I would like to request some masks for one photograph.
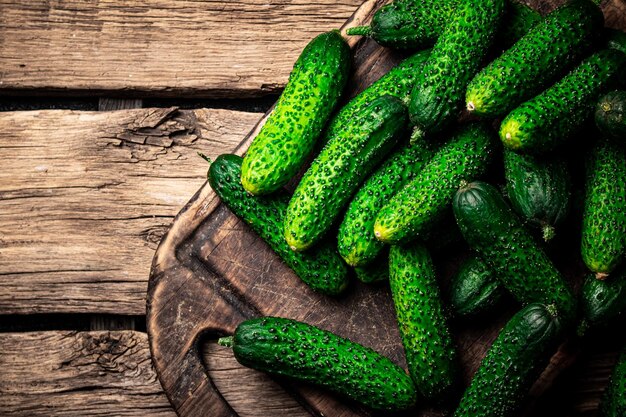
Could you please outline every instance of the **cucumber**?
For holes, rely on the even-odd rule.
[[[478,71],[492,44],[504,9],[504,0],[476,0],[461,3],[450,18],[444,31],[434,46],[421,74],[420,74],[411,94],[409,106],[409,114],[417,136],[439,132],[456,120],[462,105],[467,85]]]
[[[246,320],[238,325],[233,336],[219,339],[218,343],[225,346],[232,346],[236,360],[243,365],[275,375],[312,383],[328,389],[374,409],[394,411],[412,408],[416,402],[415,386],[405,371],[390,360],[371,349],[314,326],[293,320],[275,317],[265,317]]]
[[[338,295],[348,286],[348,276],[347,267],[330,241],[326,242],[307,253],[293,253],[285,242],[282,234],[284,218],[289,200],[289,194],[282,192],[271,196],[255,197],[245,191],[240,181],[242,158],[238,156],[226,154],[220,156],[211,164],[208,174],[209,183],[221,200],[235,215],[241,219],[270,246],[273,251],[310,287],[314,290],[327,295]]]
[[[621,417],[626,416],[626,347],[623,348],[621,353],[614,368],[607,387],[602,398],[600,405],[600,417]]]
[[[626,312],[626,269],[621,268],[615,275],[604,281],[596,279],[593,274],[588,276],[583,284],[581,294],[581,308],[583,315],[583,323],[580,328],[580,333],[584,333],[588,329],[600,328],[610,323],[619,316]]]
[[[626,54],[626,33],[620,30],[605,28],[604,33],[607,47],[618,50],[625,54]]]
[[[552,307],[534,303],[527,306],[514,315],[501,331],[482,361],[469,386],[465,392],[453,417],[508,417],[514,415],[521,406],[532,385],[548,364],[550,357],[556,350],[562,334],[562,330],[559,319]]]
[[[366,265],[353,267],[357,278],[360,282],[367,283],[367,284],[385,281],[387,281],[389,277],[389,250],[383,250],[372,262]]]
[[[602,93],[616,82],[626,63],[626,55],[614,49],[604,49],[590,56],[561,80],[537,96],[525,102],[508,114],[502,122],[500,129],[500,137],[505,146],[510,149],[523,152],[545,152],[553,149],[571,136],[592,116],[597,102]]]
[[[506,289],[522,304],[537,302],[548,305],[554,304],[565,323],[573,320],[576,310],[576,302],[572,293],[559,272],[518,218],[506,203],[496,188],[483,182],[474,182],[459,189],[454,197],[453,208],[457,223],[465,239],[471,248],[476,251],[495,273],[502,286]]]
[[[452,392],[458,377],[457,356],[446,321],[446,315],[442,303],[431,257],[427,249],[421,243],[407,247],[391,246],[389,258],[389,279],[399,330],[404,348],[409,372],[418,390],[425,398],[439,401],[447,399]]]
[[[386,95],[373,100],[349,125],[329,141],[310,166],[297,187],[287,209],[285,220],[284,237],[293,251],[300,251],[307,249],[320,239],[331,227],[362,182],[385,156],[389,153],[406,131],[407,119],[406,106],[397,98]]]
[[[470,181],[484,174],[493,153],[495,145],[491,129],[486,124],[472,123],[460,129],[454,134],[449,142],[443,145],[418,175],[401,189],[378,213],[374,227],[375,236],[383,242],[392,244],[405,243],[419,237],[424,238],[436,222],[445,214],[455,192],[463,181]]]
[[[595,121],[598,128],[604,135],[621,143],[626,145],[626,91],[622,90],[610,92],[599,99],[595,111]]]
[[[563,222],[567,215],[569,210],[571,194],[570,178],[567,164],[565,160],[560,158],[550,158],[540,159],[530,155],[521,155],[505,149],[504,160],[507,194],[514,210],[534,226],[541,229],[544,241],[550,241],[555,235],[555,228]]]
[[[582,230],[581,252],[584,262],[591,271],[596,273],[598,278],[603,279],[621,262],[626,254],[626,153],[618,145],[606,140],[600,140],[593,147],[586,169],[586,176],[584,208]]]
[[[452,278],[450,290],[450,306],[456,317],[463,318],[475,317],[491,311],[502,301],[506,293],[500,284],[492,269],[479,257],[474,254],[465,260],[461,265],[458,271]]]
[[[339,253],[350,266],[362,266],[371,263],[385,245],[374,236],[374,225],[377,215],[382,207],[406,184],[419,172],[433,155],[433,147],[424,140],[420,140],[416,143],[410,144],[400,149],[390,156],[387,161],[376,170],[367,180],[353,198],[339,227],[338,244]]]
[[[494,117],[505,115],[520,104],[536,95],[561,77],[568,70],[584,57],[591,48],[596,34],[600,32],[603,26],[603,15],[599,8],[590,0],[572,0],[548,15],[508,50],[480,71],[468,85],[466,95],[466,106],[469,111],[481,116]]]
[[[314,146],[339,99],[346,84],[349,73],[351,56],[350,49],[337,30],[318,35],[305,48],[295,64],[287,84],[272,113],[248,150],[243,163],[241,181],[245,189],[250,193],[256,195],[268,194],[280,189],[296,174],[312,151]]]

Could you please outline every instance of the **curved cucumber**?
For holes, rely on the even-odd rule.
[[[271,247],[274,252],[308,285],[313,289],[319,292],[330,295],[336,295],[342,292],[348,285],[347,267],[336,251],[331,242],[326,242],[308,253],[295,253],[289,248],[282,235],[284,217],[290,197],[285,193],[264,197],[253,197],[243,189],[240,180],[242,160],[239,156],[226,154],[218,157],[210,166],[208,176],[210,185],[223,202],[235,215],[241,219]]]
[[[449,142],[443,145],[417,176],[401,189],[378,213],[374,227],[375,236],[381,241],[392,244],[409,241],[419,237],[423,238],[433,226],[445,213],[455,192],[463,181],[470,181],[484,174],[493,153],[494,143],[492,132],[487,125],[476,123],[468,125],[455,133]]]
[[[524,227],[519,219],[508,206],[496,188],[483,182],[474,182],[458,190],[454,198],[453,207],[455,216],[460,229],[467,242],[493,270],[501,283],[515,298],[523,304],[538,302],[548,305],[554,304],[563,320],[569,322],[575,317],[576,303],[572,292],[557,269]]]
[[[612,139],[617,140],[623,144],[626,144],[626,91],[621,90],[611,92],[601,97],[596,107],[595,114],[595,121],[598,128],[603,134]]]
[[[406,356],[409,372],[418,389],[425,398],[443,400],[452,390],[457,380],[457,355],[449,332],[432,261],[429,252],[422,244],[406,247],[392,246],[390,250],[389,263],[389,279],[399,328]]]
[[[600,32],[603,25],[603,16],[598,6],[589,0],[572,0],[548,15],[508,50],[480,71],[467,86],[466,99],[467,110],[481,116],[495,117],[507,114],[518,105],[538,94],[555,81],[587,54],[591,48],[596,34]]]
[[[626,55],[616,50],[606,49],[592,55],[557,83],[537,96],[522,104],[511,112],[503,121],[500,128],[500,138],[506,147],[513,150],[527,152],[543,152],[551,150],[563,142],[581,127],[593,114],[597,101],[602,93],[615,83],[626,63]]]
[[[571,194],[570,189],[570,179],[566,160],[556,158],[546,159],[541,159],[528,155],[521,155],[505,149],[504,160],[507,194],[514,209],[532,224],[542,230],[543,240],[548,241],[555,236],[555,227],[562,223],[568,214]]]
[[[618,145],[606,140],[601,140],[594,145],[587,167],[582,234],[581,251],[583,259],[588,268],[600,278],[606,277],[626,257],[626,153]]]
[[[299,251],[307,249],[321,238],[328,231],[359,186],[376,166],[389,152],[406,131],[407,120],[406,107],[399,99],[391,96],[383,96],[374,100],[344,129],[330,140],[308,169],[295,191],[287,209],[284,232],[285,238],[292,250]]]
[[[588,328],[598,328],[608,324],[620,315],[626,312],[626,269],[621,268],[619,272],[604,281],[596,279],[594,275],[589,275],[583,284],[581,295],[581,307],[583,314],[584,322],[580,330],[584,331]]]
[[[337,30],[318,35],[307,45],[296,62],[290,75],[289,80],[272,113],[252,143],[246,154],[242,168],[241,182],[247,191],[256,195],[272,193],[286,184],[299,170],[312,150],[340,97],[348,78],[351,56],[349,48]]]
[[[626,415],[626,346],[622,351],[614,368],[608,385],[604,393],[600,406],[600,417],[622,417]]]
[[[562,329],[553,309],[540,304],[530,304],[517,313],[504,327],[490,348],[462,398],[457,410],[454,414],[455,417],[508,417],[513,415],[521,406],[532,385],[549,362],[550,356],[555,352],[560,340]]]
[[[247,320],[239,324],[233,336],[221,339],[217,342],[226,346],[232,346],[235,357],[242,365],[273,374],[316,384],[375,409],[394,411],[408,409],[416,403],[415,386],[405,371],[390,360],[371,349],[329,332],[307,324],[293,320],[274,317],[266,317]]]

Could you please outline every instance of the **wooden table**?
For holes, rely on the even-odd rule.
[[[24,416],[115,416],[174,415],[152,368],[145,331],[145,295],[151,260],[158,242],[178,211],[205,181],[206,167],[195,154],[200,150],[211,157],[233,150],[274,99],[257,98],[282,91],[292,65],[304,45],[317,33],[340,26],[362,1],[358,0],[190,1],[0,1],[0,90],[3,106],[19,110],[0,112],[0,385],[0,414]],[[242,416],[289,416],[310,415],[263,375],[237,366],[229,351],[209,344],[205,348],[206,365],[219,388]],[[615,357],[599,348],[571,371],[579,377],[605,378]],[[584,384],[569,394],[565,380],[560,395],[593,404],[600,392],[586,390]],[[45,107],[79,107],[75,110]],[[21,110],[22,106],[43,109]]]

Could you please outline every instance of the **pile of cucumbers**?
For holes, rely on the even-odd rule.
[[[310,41],[297,61],[282,95],[244,157],[223,154],[210,164],[209,183],[225,204],[257,233],[312,290],[335,297],[348,289],[351,275],[366,283],[389,282],[408,367],[407,371],[373,350],[313,326],[285,318],[263,317],[241,322],[234,335],[220,339],[242,364],[277,375],[315,383],[376,410],[399,411],[427,403],[452,411],[455,417],[512,416],[520,409],[529,390],[565,338],[582,337],[616,325],[626,307],[626,33],[605,29],[602,12],[593,0],[572,0],[544,16],[513,0],[397,0],[376,12],[370,26],[348,29],[347,36],[367,36],[387,47],[413,50],[410,56],[341,107],[342,93],[350,77],[351,52],[339,30],[325,33]],[[483,317],[507,299],[520,307],[493,343],[468,387],[463,387],[450,320]],[[580,257],[590,272],[577,292],[550,258],[551,248],[564,222],[580,226],[580,252],[568,254],[572,260]],[[449,291],[442,291],[431,253],[460,240],[472,251],[452,279]],[[603,417],[626,417],[626,353],[622,355],[600,409]],[[292,192],[286,188],[313,158]]]

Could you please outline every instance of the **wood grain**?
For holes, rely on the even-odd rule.
[[[0,314],[68,312],[145,315],[145,296],[151,260],[158,242],[176,214],[192,194],[205,182],[207,166],[195,153],[201,151],[213,157],[233,149],[258,118],[260,114],[223,110],[206,110],[181,111],[172,108],[130,110],[106,112],[44,111],[0,113],[0,164],[0,253]]]
[[[258,96],[279,91],[284,85],[295,60],[305,45],[317,34],[341,26],[363,0],[321,0],[314,2],[304,0],[188,1],[163,0],[89,1],[80,0],[19,2],[8,0],[0,0],[0,92],[16,94],[38,94],[54,92],[61,94],[100,94],[181,97],[233,97]]]

